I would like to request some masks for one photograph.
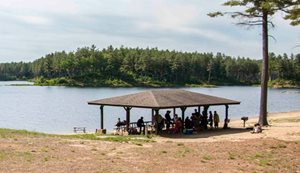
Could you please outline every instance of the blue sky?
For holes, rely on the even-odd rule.
[[[223,1],[191,0],[83,0],[1,0],[0,5],[0,62],[23,61],[27,62],[32,61],[54,51],[75,51],[78,47],[91,46],[93,43],[97,48],[101,49],[111,45],[118,48],[122,45],[126,47],[156,47],[160,49],[165,49],[181,51],[198,52],[221,52],[233,56],[242,56],[257,59],[261,59],[261,39],[260,28],[248,29],[234,25],[235,20],[228,17],[216,18],[210,18],[206,14],[213,11],[222,10],[231,11],[231,8],[221,6]],[[299,26],[295,27],[290,26],[287,21],[282,20],[283,14],[280,13],[273,18],[276,28],[270,30],[270,34],[277,40],[270,39],[270,51],[277,53],[300,53],[300,48],[296,45],[300,45],[300,31]]]

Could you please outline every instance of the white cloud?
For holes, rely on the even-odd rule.
[[[74,14],[78,12],[79,8],[76,2],[72,0],[1,0],[0,6],[0,10],[1,9],[5,11],[16,12],[20,13],[22,12],[26,13],[30,12],[43,13],[65,13]]]
[[[19,16],[15,17],[18,18],[18,19],[29,24],[42,25],[48,25],[52,24],[52,23],[51,19],[45,17],[39,16],[27,15],[23,15],[25,16]]]
[[[238,27],[233,24],[235,20],[228,17],[218,18],[213,19],[208,17],[207,13],[219,10],[223,11],[233,9],[228,7],[222,7],[220,1],[194,0],[152,0],[148,1],[142,0],[88,0],[84,1],[80,0],[1,0],[0,7],[0,20],[1,24],[0,31],[0,62],[28,60],[33,60],[53,51],[60,50],[76,50],[77,47],[95,45],[100,48],[105,47],[109,45],[118,46],[122,45],[136,47],[157,47],[161,49],[173,49],[185,51],[212,52],[222,52],[226,54],[237,56],[261,57],[261,42],[260,29],[248,30]],[[300,35],[299,27],[290,27],[286,21],[282,20],[280,14],[274,17],[274,21],[277,26],[276,30],[271,30],[270,34],[276,37],[277,42],[270,41],[270,50],[279,53],[298,53],[300,49],[293,49],[294,45],[299,45]]]

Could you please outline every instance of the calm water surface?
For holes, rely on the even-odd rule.
[[[87,127],[87,131],[91,132],[100,127],[99,106],[88,105],[87,102],[93,100],[150,90],[149,88],[87,88],[44,86],[11,86],[11,84],[29,84],[26,82],[4,82],[0,81],[0,128],[24,129],[49,133],[72,133],[73,126],[82,126]],[[255,87],[225,86],[227,87],[207,88],[180,88],[185,90],[207,94],[226,98],[241,101],[241,105],[233,105],[229,107],[229,117],[232,119],[239,119],[243,116],[253,117],[258,115],[259,105],[260,87]],[[300,110],[300,89],[269,89],[269,93],[268,112],[279,112]],[[125,109],[118,107],[114,107],[104,106],[104,127],[110,130],[113,129],[117,118],[125,119]],[[136,121],[140,116],[144,116],[145,120],[151,120],[151,110],[147,109],[133,108],[131,112],[132,117],[130,121]],[[209,110],[217,110],[221,116],[221,119],[224,119],[225,106],[212,106]],[[190,116],[194,108],[188,108],[186,112],[186,116]],[[160,112],[163,116],[167,110],[161,110]],[[176,109],[177,113],[180,114],[180,109]]]

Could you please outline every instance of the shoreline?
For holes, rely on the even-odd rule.
[[[293,114],[300,114],[300,109],[298,110],[289,111],[281,112],[273,112],[268,114],[268,121],[270,126],[272,126],[271,122],[272,122],[273,119],[288,118],[296,116],[296,115]],[[96,134],[94,133],[96,132],[87,130],[87,133],[83,133],[79,132],[80,133],[70,132],[59,132],[55,133],[32,130],[23,129],[5,128],[0,128],[1,129],[21,130],[25,130],[31,132],[44,134],[51,135],[73,135],[92,134]],[[243,121],[239,118],[230,118],[229,116],[230,121],[229,126],[229,128],[242,128],[243,124]],[[245,126],[246,124],[245,128],[249,127],[253,127],[254,124],[257,123],[259,116],[255,115],[256,116],[245,116],[250,118],[245,122]],[[112,129],[107,129],[107,134],[109,135],[114,133],[114,130]],[[224,120],[221,120],[219,124],[220,126],[220,130],[223,126]],[[292,114],[293,116],[289,115]]]
[[[280,112],[269,112],[268,114],[268,118],[277,117],[275,116],[280,116],[281,114],[290,113],[295,113],[299,112],[300,114],[300,108],[297,110],[288,111]],[[258,121],[259,115],[254,115],[250,116],[252,115],[248,116],[250,115],[244,117],[249,117],[248,121],[250,120],[254,121],[252,120],[257,119]],[[230,118],[230,117],[229,115],[230,123],[233,121],[242,121],[240,118],[242,117],[236,118]],[[220,121],[223,122],[225,121]]]
[[[251,87],[260,87],[260,85],[258,84],[247,84],[239,83],[241,84],[235,83],[213,83],[209,84],[205,83],[197,84],[168,84],[162,85],[158,84],[142,85],[110,85],[106,84],[98,85],[88,85],[81,83],[80,85],[68,84],[67,83],[63,84],[53,84],[41,83],[37,83],[30,79],[31,80],[12,80],[0,81],[1,82],[23,82],[28,83],[26,84],[16,84],[6,85],[9,86],[54,86],[69,87],[90,88],[175,88],[179,87],[200,88],[210,88],[226,86],[237,86],[241,87],[246,86]],[[271,89],[300,89],[300,85],[294,85],[288,84],[290,85],[280,84],[273,84],[270,80],[270,84],[268,84],[268,88]],[[31,83],[31,84],[27,84],[29,83]]]

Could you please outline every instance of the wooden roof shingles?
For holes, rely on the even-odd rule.
[[[102,99],[88,102],[88,104],[93,105],[98,105],[119,106],[130,107],[151,108],[156,109],[167,108],[190,107],[196,106],[215,105],[221,105],[240,104],[240,102],[224,98],[212,96],[194,92],[182,90],[174,89],[170,89],[166,90],[154,90],[148,91],[132,94],[121,96]]]

